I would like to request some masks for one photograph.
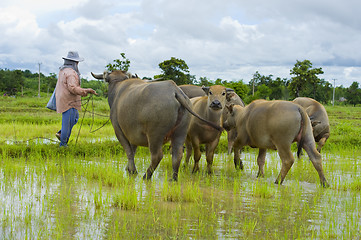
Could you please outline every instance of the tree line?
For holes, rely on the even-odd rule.
[[[333,98],[333,87],[330,83],[319,77],[324,73],[322,68],[313,68],[311,61],[307,60],[299,61],[297,60],[294,66],[290,71],[290,79],[271,76],[262,75],[257,70],[247,84],[241,79],[234,81],[224,80],[219,78],[214,80],[204,77],[200,77],[196,80],[196,76],[190,74],[189,68],[184,60],[173,57],[158,64],[161,74],[152,77],[160,80],[172,79],[177,85],[188,84],[201,85],[199,86],[222,85],[233,89],[247,104],[256,99],[268,99],[291,100],[297,97],[310,97],[324,104],[330,103]],[[39,80],[39,73],[33,73],[28,70],[18,70],[0,69],[0,92],[4,95],[33,96],[38,94]],[[349,88],[340,86],[335,89],[335,104],[349,104],[354,105],[361,104],[361,90],[358,82],[353,82]],[[57,77],[55,73],[51,73],[48,77],[40,73],[40,90],[42,95],[52,93],[56,85]],[[100,96],[107,97],[107,86],[104,82],[97,80],[89,80],[82,78],[81,83],[82,87],[95,89]],[[108,71],[116,70],[121,70],[128,71],[130,64],[124,53],[120,53],[121,59],[116,59],[105,67]],[[142,79],[151,79],[149,76]]]

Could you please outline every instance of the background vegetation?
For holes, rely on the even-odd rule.
[[[291,100],[298,96],[311,97],[322,103],[327,104],[331,103],[333,96],[333,86],[328,82],[321,78],[323,72],[322,68],[313,68],[311,61],[307,60],[299,61],[297,60],[294,66],[290,71],[290,79],[282,78],[271,75],[265,76],[257,71],[247,83],[242,79],[236,81],[232,81],[225,79],[216,79],[212,80],[203,75],[197,79],[195,75],[191,75],[189,68],[184,60],[173,57],[160,63],[159,62],[160,74],[153,76],[156,79],[173,79],[178,85],[187,84],[203,85],[207,86],[217,84],[233,88],[236,92],[246,103],[250,103],[252,100],[261,98],[270,100],[274,99]],[[19,96],[38,96],[39,73],[33,73],[28,70],[18,70],[0,69],[0,92],[2,95]],[[335,88],[335,105],[341,105],[350,104],[354,106],[361,103],[361,89],[358,82],[353,82],[351,86],[347,87],[340,86]],[[57,82],[57,76],[54,72],[47,76],[40,73],[40,96],[50,96]],[[98,80],[88,80],[83,78],[81,82],[83,87],[95,89],[100,96],[107,97],[107,84]],[[116,59],[112,62],[105,67],[110,71],[117,69],[127,71],[130,66],[130,60],[126,58],[125,53],[120,53],[120,59]],[[153,77],[149,76],[142,79],[150,79]]]

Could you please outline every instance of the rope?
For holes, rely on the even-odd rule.
[[[80,127],[78,133],[75,144],[75,148],[76,147],[78,139],[82,125],[83,121],[84,118],[87,110],[88,104],[90,99],[92,99],[92,95],[88,98],[84,112],[83,117],[81,121]]]
[[[89,131],[91,133],[93,133],[99,130],[105,126],[110,120],[110,118],[100,127],[94,130],[91,129],[93,129],[94,121],[94,116],[96,115],[104,117],[110,117],[108,116],[103,115],[99,114],[96,114],[94,111],[94,106],[93,95],[92,93],[84,105],[83,103],[82,106],[85,105],[85,109],[84,112],[79,129],[76,140],[75,145],[76,147],[78,140],[78,139],[85,115],[87,113],[87,109],[89,104],[90,99],[92,104],[92,111],[90,112],[92,116],[92,120],[91,127]]]
[[[90,99],[92,102],[92,110],[90,113],[92,116],[92,120],[91,127],[89,131],[91,133],[93,133],[99,130],[105,126],[110,120],[109,116],[95,113],[94,108],[93,94],[92,93],[85,103],[81,104],[82,107],[86,106],[85,107],[85,108],[83,116],[81,120],[80,126],[76,139],[75,146],[77,145],[78,139],[85,115],[88,111],[87,110],[89,103]],[[49,138],[41,137],[36,137],[23,141],[18,141],[17,142],[15,124],[14,127],[14,132],[15,140],[8,140],[11,142],[17,144],[31,141],[39,139],[43,139],[51,141],[56,143],[60,141],[56,140],[54,140]],[[95,115],[103,117],[107,117],[108,119],[103,125],[98,128],[94,130],[93,129],[95,119],[94,117]],[[74,102],[73,102],[69,104],[71,107]],[[13,124],[15,121],[16,120],[13,120]],[[6,139],[5,141],[2,142],[6,142]]]

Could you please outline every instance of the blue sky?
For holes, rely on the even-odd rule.
[[[90,71],[101,73],[107,64],[120,57],[119,53],[124,52],[131,63],[130,71],[142,77],[151,77],[160,73],[159,63],[172,57],[181,58],[187,62],[191,74],[200,77],[207,77],[212,80],[219,78],[233,81],[242,79],[247,83],[256,71],[263,75],[271,75],[275,77],[290,78],[290,70],[298,60],[310,60],[315,68],[322,67],[324,74],[320,77],[331,82],[336,79],[336,85],[348,86],[354,81],[361,82],[361,52],[359,48],[361,41],[361,1],[296,0],[292,1],[242,0],[171,0],[144,0],[120,1],[84,0],[79,1],[67,0],[60,1],[46,0],[3,0],[0,4],[0,68],[17,69],[28,69],[36,73],[40,61],[43,74],[58,73],[58,69],[69,50],[76,50],[86,60],[78,65],[82,76],[91,79]]]

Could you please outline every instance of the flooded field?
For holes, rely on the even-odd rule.
[[[357,239],[361,237],[361,201],[360,197],[361,181],[360,172],[361,162],[360,151],[331,153],[327,152],[323,153],[324,171],[331,186],[328,190],[321,188],[317,173],[306,156],[296,161],[282,185],[273,184],[280,169],[280,160],[276,151],[269,152],[266,160],[265,178],[257,179],[256,151],[248,150],[242,154],[245,168],[242,172],[234,169],[232,157],[226,154],[218,154],[215,158],[213,175],[206,175],[205,159],[201,160],[201,170],[199,174],[190,174],[192,165],[182,168],[177,184],[171,181],[171,157],[167,153],[150,181],[143,181],[142,177],[149,163],[149,156],[146,149],[141,149],[137,155],[136,164],[139,175],[130,178],[125,171],[126,159],[124,153],[113,154],[103,153],[100,157],[90,156],[80,156],[55,148],[54,152],[44,155],[39,151],[14,159],[9,152],[3,152],[0,168],[0,216],[1,222],[0,239],[187,239],[261,239]]]
[[[206,175],[204,153],[200,162],[201,171],[197,174],[191,174],[192,164],[181,168],[178,182],[171,182],[171,158],[165,145],[165,155],[150,181],[143,181],[142,177],[150,162],[149,151],[143,147],[138,149],[135,162],[139,175],[130,178],[125,170],[127,161],[123,149],[116,140],[111,124],[107,124],[97,132],[90,131],[104,125],[109,119],[98,115],[85,114],[74,128],[68,149],[59,149],[57,140],[54,135],[61,125],[61,115],[44,108],[48,99],[28,98],[1,98],[0,106],[0,239],[361,239],[361,136],[361,107],[326,106],[331,126],[331,136],[322,151],[324,172],[331,186],[327,189],[322,188],[316,171],[306,156],[296,160],[282,185],[273,184],[282,166],[276,151],[270,151],[267,155],[264,178],[256,179],[258,168],[256,162],[257,150],[246,148],[242,155],[245,169],[241,171],[235,170],[232,156],[227,155],[227,137],[223,134],[217,148],[212,175]],[[98,99],[94,104],[96,113],[107,116],[109,109],[106,99]]]

